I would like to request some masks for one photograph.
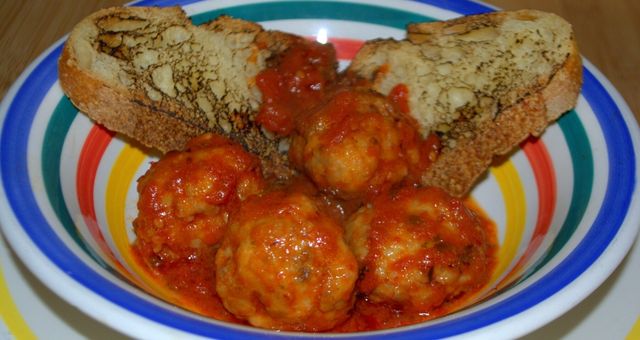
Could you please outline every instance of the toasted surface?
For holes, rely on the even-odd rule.
[[[196,27],[180,8],[118,7],[99,11],[86,18],[75,27],[64,47],[59,64],[60,85],[73,103],[90,117],[111,130],[122,133],[145,145],[164,152],[183,148],[188,139],[212,130],[229,136],[262,158],[266,174],[284,178],[291,174],[286,155],[280,149],[288,143],[266,132],[254,121],[261,104],[261,94],[255,83],[255,76],[275,57],[301,38],[290,34],[265,30],[258,24],[224,16]],[[437,186],[458,197],[466,194],[496,156],[508,153],[528,136],[541,134],[546,126],[575,105],[582,80],[581,61],[570,24],[558,16],[533,10],[520,10],[463,17],[449,21],[411,24],[405,40],[373,40],[366,43],[353,60],[346,73],[369,80],[374,90],[387,96],[397,84],[405,84],[409,91],[409,107],[423,134],[438,133],[443,145],[440,156],[422,178],[422,184]]]
[[[64,47],[59,64],[59,76],[63,90],[77,107],[99,123],[110,129],[124,134],[146,145],[164,152],[182,148],[189,139],[210,130],[228,135],[268,162],[267,168],[277,173],[288,172],[285,155],[278,151],[278,140],[265,133],[254,123],[255,113],[259,107],[261,95],[254,82],[254,77],[265,67],[269,58],[285,49],[290,42],[300,38],[280,32],[265,31],[257,24],[224,16],[202,26],[195,26],[179,7],[165,8],[143,7],[116,7],[99,11],[87,17],[75,27]]]
[[[348,72],[372,81],[375,90],[386,95],[398,84],[405,84],[409,90],[409,104],[412,116],[417,120],[424,134],[435,132],[441,137],[443,148],[440,156],[423,177],[422,184],[438,186],[457,196],[464,195],[491,163],[495,155],[506,154],[530,135],[539,135],[548,124],[575,106],[581,83],[581,61],[571,27],[565,20],[553,14],[533,10],[509,11],[463,17],[448,21],[408,25],[407,39],[401,41],[389,40],[377,40],[366,43],[348,68]]]

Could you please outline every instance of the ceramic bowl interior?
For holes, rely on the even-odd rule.
[[[78,112],[62,93],[57,80],[57,62],[61,49],[62,40],[36,60],[9,92],[1,107],[0,167],[2,172],[1,223],[8,240],[30,269],[54,291],[90,315],[123,332],[136,337],[194,335],[216,337],[243,336],[305,336],[286,332],[276,333],[216,321],[198,316],[163,301],[172,293],[157,285],[134,260],[129,246],[134,239],[132,221],[136,215],[136,181],[155,158],[131,142],[100,127]],[[632,114],[608,81],[585,60],[583,89],[577,107],[548,128],[540,139],[529,139],[507,160],[492,168],[470,195],[495,222],[499,239],[498,262],[489,285],[469,306],[445,317],[413,326],[365,334],[340,335],[349,337],[416,336],[423,338],[463,335],[517,336],[533,330],[565,312],[594,290],[613,270],[629,248],[638,229],[637,170],[638,131]],[[350,1],[200,2],[178,1],[197,24],[208,21],[223,13],[261,23],[267,28],[287,31],[335,44],[341,64],[347,64],[364,40],[382,37],[403,38],[405,25],[410,22],[439,20],[491,10],[480,3],[461,1],[364,2]],[[169,1],[144,1],[141,5],[174,3]]]

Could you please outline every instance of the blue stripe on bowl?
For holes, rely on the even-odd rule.
[[[490,7],[483,4],[470,1],[450,0],[413,0],[413,1],[422,3],[430,5],[436,7],[465,15],[477,14],[486,13],[494,10]]]
[[[178,324],[188,328],[193,327],[196,333],[212,335],[221,334],[209,332],[210,324],[187,317],[164,309],[160,311],[159,307],[123,289],[101,276],[70,251],[67,246],[55,233],[38,207],[28,175],[27,164],[27,149],[30,129],[38,107],[48,91],[57,79],[57,61],[61,52],[61,45],[43,59],[27,78],[17,93],[7,112],[0,140],[0,167],[7,197],[16,217],[25,231],[41,251],[59,268],[76,281],[103,297],[137,314],[167,325]]]
[[[257,331],[243,331],[236,329],[228,329],[164,309],[120,288],[94,271],[73,254],[55,234],[38,208],[27,173],[27,155],[28,133],[38,105],[56,78],[56,62],[60,52],[59,47],[42,60],[26,80],[8,109],[0,140],[0,167],[8,200],[16,216],[31,239],[49,257],[52,262],[76,281],[116,304],[151,320],[200,335],[222,337],[256,335]],[[583,93],[592,107],[603,130],[609,153],[609,181],[604,202],[593,225],[583,240],[573,252],[543,279],[506,300],[477,312],[455,320],[415,328],[402,332],[403,337],[434,338],[459,334],[489,325],[521,312],[550,297],[571,282],[588,268],[602,253],[618,231],[627,212],[635,184],[635,156],[629,132],[617,107],[607,92],[592,74],[586,69]],[[461,1],[456,10],[465,14],[473,11],[480,5]],[[356,334],[357,338],[370,338],[370,335]]]
[[[43,180],[49,202],[57,216],[58,219],[75,243],[79,247],[98,264],[113,273],[117,273],[104,260],[85,243],[85,240],[79,232],[77,227],[74,223],[63,196],[60,174],[61,154],[65,138],[57,138],[60,136],[66,136],[70,127],[78,112],[67,97],[62,97],[58,104],[51,115],[44,134],[43,144],[47,151],[41,153],[41,161]]]
[[[32,192],[26,160],[29,134],[29,130],[32,125],[33,119],[39,106],[48,90],[57,78],[56,60],[62,48],[57,48],[39,64],[35,67],[25,82],[18,90],[13,101],[9,107],[2,127],[0,141],[0,166],[3,183],[9,200],[17,217],[21,222],[36,211],[40,213]]]

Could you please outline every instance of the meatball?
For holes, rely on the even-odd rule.
[[[246,320],[254,326],[279,330],[316,331],[326,330],[345,320],[353,306],[355,297],[354,292],[358,273],[357,262],[343,239],[343,230],[338,224],[320,209],[318,204],[307,195],[297,192],[274,191],[268,194],[247,200],[236,213],[231,216],[229,227],[216,256],[216,289],[225,307],[238,318]]]
[[[138,181],[138,215],[133,224],[136,237],[134,248],[150,268],[163,274],[170,286],[176,289],[190,289],[205,293],[215,294],[213,284],[215,247],[226,230],[229,210],[248,197],[261,192],[264,185],[258,159],[246,152],[242,148],[223,137],[211,133],[190,140],[185,151],[168,153],[162,159],[152,164],[150,168]]]
[[[346,238],[361,267],[362,277],[357,288],[372,302],[390,304],[406,310],[428,312],[480,288],[488,282],[492,265],[490,253],[492,249],[479,218],[459,200],[436,188],[413,188],[404,188],[393,194],[386,194],[375,198],[371,204],[363,207],[350,218],[346,226]]]
[[[357,199],[373,195],[403,180],[411,172],[412,168],[422,164],[421,139],[410,119],[394,110],[394,106],[382,95],[365,90],[349,89],[338,91],[331,96],[328,101],[302,119],[292,137],[289,157],[294,165],[309,176],[319,188],[330,192],[344,199]]]

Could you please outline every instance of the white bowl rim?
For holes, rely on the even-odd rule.
[[[57,267],[32,241],[20,226],[6,195],[3,178],[0,178],[0,212],[0,222],[4,233],[12,247],[32,271],[51,288],[72,304],[97,319],[117,329],[125,331],[134,336],[149,336],[149,334],[176,335],[184,335],[183,332],[148,320],[119,306],[101,297],[94,299],[96,295]],[[619,230],[594,262],[581,274],[564,287],[539,303],[508,318],[465,334],[471,336],[493,335],[516,336],[524,334],[560,315],[568,310],[597,288],[610,274],[621,261],[633,243],[640,224],[640,212],[638,198],[638,184],[634,182],[634,188],[622,223]],[[611,84],[592,64],[585,60],[585,69],[612,99],[614,104],[621,114],[630,135],[633,149],[638,151],[640,133],[635,118],[620,95]],[[10,104],[27,78],[41,62],[62,44],[64,37],[45,52],[29,66],[11,88],[0,106],[0,123],[4,123]],[[635,157],[635,178],[638,178],[639,161]],[[531,317],[529,312],[537,314],[537,317]],[[111,310],[115,313],[105,313],[104,310]],[[366,336],[366,333],[358,333],[357,336]],[[293,335],[284,331],[281,335]],[[257,330],[256,334],[267,334]],[[401,331],[400,335],[411,335]],[[121,327],[135,324],[135,327]],[[91,306],[86,305],[91,299]],[[549,312],[550,308],[557,313]]]

